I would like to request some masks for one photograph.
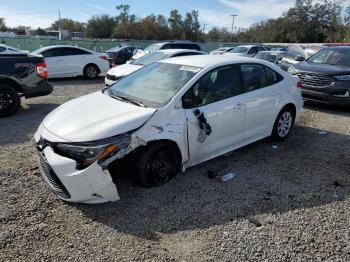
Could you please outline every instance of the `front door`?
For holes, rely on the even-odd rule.
[[[231,150],[243,142],[243,133],[245,114],[244,104],[241,103],[239,97],[242,91],[241,79],[238,67],[233,65],[228,65],[211,71],[199,80],[183,97],[183,104],[186,113],[189,149],[189,155],[191,164],[199,163]],[[202,113],[207,123],[211,129],[211,133],[203,137],[204,132],[201,127],[201,122],[198,118],[198,112]]]
[[[66,71],[63,53],[61,48],[53,48],[43,52],[42,54],[44,57],[47,64],[47,66],[48,74],[50,78],[59,77],[65,76]]]

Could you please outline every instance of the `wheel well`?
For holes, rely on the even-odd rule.
[[[281,110],[281,111],[286,108],[290,108],[293,112],[294,114],[294,118],[296,114],[296,107],[293,103],[289,103],[285,105]]]
[[[91,65],[95,66],[98,70],[99,75],[101,72],[100,68],[98,67],[99,66],[94,63],[90,63],[88,64],[84,67],[83,72],[85,72],[86,68]]]
[[[149,141],[146,145],[139,148],[136,150],[142,150],[148,147],[148,146],[160,143],[164,144],[164,146],[168,146],[173,147],[178,155],[180,160],[180,165],[182,162],[182,155],[180,150],[176,142],[175,142],[171,140],[165,139],[161,139],[163,140],[159,140]]]
[[[16,82],[10,79],[6,78],[7,79],[1,79],[0,82],[1,83],[9,85],[14,88],[15,88],[15,90],[19,93],[23,93],[23,90],[21,86]]]

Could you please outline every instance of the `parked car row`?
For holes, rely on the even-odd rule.
[[[109,86],[120,80],[122,78],[136,71],[145,66],[150,64],[167,58],[184,56],[193,55],[202,55],[206,53],[194,50],[182,49],[163,49],[165,50],[160,50],[150,53],[143,56],[126,64],[119,66],[113,68],[108,71],[105,78],[105,82],[107,86]]]
[[[126,46],[108,50],[105,54],[99,53],[75,46],[59,45],[46,47],[35,51],[30,55],[24,52],[6,47],[8,51],[0,53],[2,57],[10,56],[1,60],[3,64],[6,61],[16,69],[23,68],[27,65],[25,61],[31,61],[36,56],[41,56],[46,60],[42,60],[41,65],[45,65],[45,78],[53,78],[83,76],[88,79],[94,79],[101,73],[107,72],[105,79],[106,86],[110,86],[126,76],[145,66],[167,58],[192,55],[202,55],[206,53],[195,50],[202,48],[194,42],[172,41],[154,44],[147,48],[147,53],[135,60],[130,61],[125,64],[120,65],[132,57],[132,53],[138,50],[135,46]],[[275,49],[268,51],[266,47],[259,45],[244,45],[232,48],[228,47],[213,51],[212,54],[222,54],[233,57],[248,57],[252,56],[257,59],[268,61],[297,76],[301,79],[304,87],[302,92],[305,99],[319,101],[339,105],[349,105],[348,75],[350,75],[349,68],[349,47],[342,47],[312,46],[305,49],[298,45],[290,45],[286,51]],[[14,88],[25,84],[20,81],[26,81],[25,75],[15,76],[19,71],[10,71],[9,67],[0,69],[1,84],[10,84],[3,79],[14,79],[11,83],[13,91],[9,93],[9,87],[2,89],[0,104],[0,116],[9,116],[18,109],[20,99],[14,94],[30,97],[26,92],[26,88]],[[28,70],[32,73],[31,68],[35,68],[35,63],[28,63]],[[187,47],[187,49],[171,49],[178,46]],[[110,70],[110,64],[120,64]],[[9,100],[12,106],[10,110]]]

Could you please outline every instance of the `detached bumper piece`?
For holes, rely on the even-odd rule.
[[[57,195],[63,199],[67,200],[71,197],[69,193],[57,176],[53,170],[47,162],[44,156],[38,151],[38,155],[39,159],[41,174],[45,181],[55,193]]]
[[[92,204],[116,201],[120,199],[117,189],[107,169],[103,169],[97,162],[82,170],[77,170],[75,161],[57,154],[50,146],[46,146],[43,150],[38,152],[39,161],[41,174],[45,182],[56,195],[63,200],[68,202]]]

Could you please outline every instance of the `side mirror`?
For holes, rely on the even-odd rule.
[[[300,62],[305,61],[305,57],[299,55],[295,57],[295,61],[296,61]]]

